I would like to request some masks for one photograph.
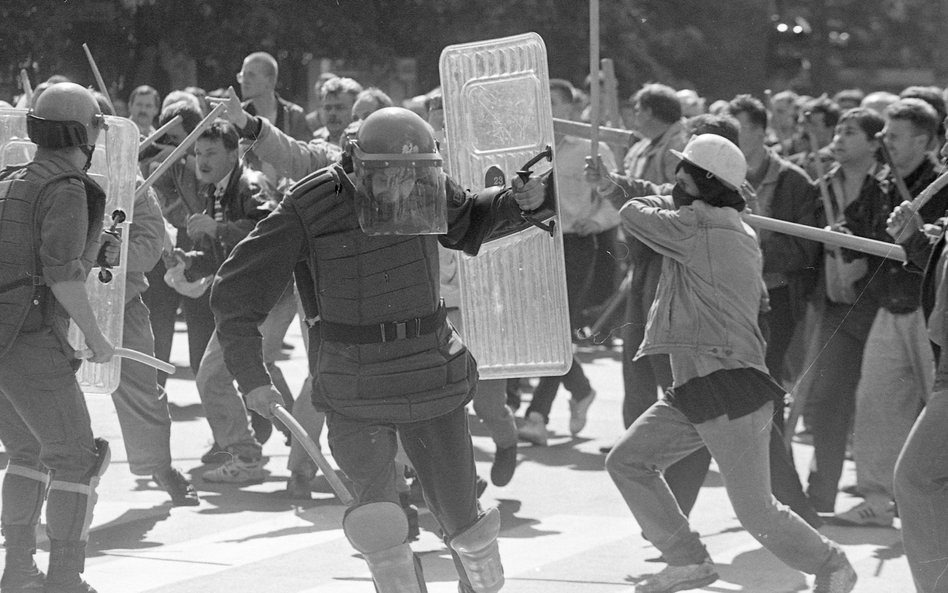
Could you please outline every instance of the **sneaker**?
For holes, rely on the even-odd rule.
[[[814,584],[813,593],[850,593],[853,589],[857,580],[857,575],[844,553],[839,550],[834,550],[833,555],[816,574]]]
[[[247,460],[235,455],[222,465],[212,470],[205,471],[201,476],[206,482],[245,484],[263,482],[269,473],[264,467],[265,461],[261,459],[255,460]]]
[[[708,559],[699,564],[676,566],[669,565],[658,573],[650,576],[636,584],[635,593],[671,593],[684,590],[700,588],[715,582],[718,578],[713,562]]]
[[[312,496],[311,478],[299,472],[293,472],[287,482],[286,490],[287,496],[293,499],[310,500]]]
[[[596,395],[596,391],[591,389],[588,395],[581,400],[577,400],[573,398],[569,399],[570,414],[569,429],[571,434],[575,436],[583,430],[587,422],[587,412]]]
[[[230,454],[223,448],[214,442],[209,450],[201,456],[201,462],[206,465],[226,462],[230,458]]]
[[[890,501],[873,501],[865,500],[849,510],[845,512],[835,515],[832,520],[834,524],[848,526],[892,527],[895,515],[894,504]]]
[[[496,486],[504,486],[508,484],[512,478],[517,464],[517,442],[508,447],[501,447],[497,448],[491,470],[491,482]]]
[[[547,446],[548,434],[543,416],[538,412],[530,412],[524,420],[523,425],[518,428],[518,437],[535,445],[542,446]]]
[[[200,503],[200,499],[195,489],[188,479],[176,468],[168,468],[167,470],[157,473],[152,476],[155,482],[171,496],[172,506],[198,506]]]

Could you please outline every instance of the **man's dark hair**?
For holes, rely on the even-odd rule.
[[[674,90],[669,86],[657,83],[650,83],[645,85],[631,97],[634,105],[636,103],[642,108],[648,109],[654,117],[665,123],[670,124],[677,122],[682,116],[681,104]]]
[[[185,132],[189,134],[194,130],[203,118],[202,114],[192,103],[185,101],[180,101],[167,105],[161,112],[159,118],[159,126],[163,125],[179,114],[182,119],[182,126]]]
[[[866,135],[869,140],[874,140],[879,132],[884,128],[884,120],[876,111],[863,107],[856,107],[843,112],[839,119],[837,125],[844,123],[848,121],[853,121]]]
[[[198,140],[221,140],[226,150],[231,151],[236,151],[239,143],[239,136],[233,124],[225,120],[216,120],[205,130],[199,136]]]
[[[556,92],[565,103],[573,103],[575,98],[574,86],[568,81],[564,79],[555,78],[549,80],[549,87],[551,94]]]
[[[749,94],[739,94],[728,102],[728,113],[735,118],[740,114],[746,114],[750,122],[762,129],[766,129],[768,125],[768,113],[763,103],[755,97]]]
[[[887,107],[884,113],[887,120],[902,120],[910,122],[918,133],[928,135],[930,139],[935,139],[940,121],[936,109],[924,100],[916,98],[904,98],[893,103]]]
[[[690,135],[694,136],[704,134],[715,134],[723,137],[736,145],[738,144],[739,132],[740,124],[733,116],[724,114],[724,115],[700,114],[687,119],[684,126],[685,132]]]
[[[823,96],[805,101],[801,107],[801,111],[805,114],[823,114],[823,122],[825,126],[835,128],[840,116],[840,110],[838,105],[833,101],[827,97]]]
[[[944,120],[948,115],[948,111],[942,89],[935,86],[925,86],[917,85],[905,88],[900,94],[900,98],[915,98],[923,100],[932,106],[938,115],[939,123],[936,134],[940,137],[944,137]]]

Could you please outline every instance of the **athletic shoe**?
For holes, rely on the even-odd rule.
[[[833,555],[817,573],[814,584],[813,593],[850,593],[853,589],[857,580],[857,575],[844,553],[839,550],[834,550]]]
[[[871,501],[867,499],[847,511],[834,516],[832,522],[837,525],[854,526],[891,527],[895,516],[894,504],[890,501]]]
[[[230,454],[225,449],[221,447],[215,442],[214,442],[209,450],[201,456],[201,463],[208,465],[218,463],[224,463],[230,458]]]
[[[524,420],[523,425],[518,428],[518,437],[535,445],[542,446],[546,446],[548,435],[543,415],[538,412],[530,412]]]
[[[512,478],[517,464],[517,442],[508,447],[501,447],[497,448],[491,469],[491,482],[496,486],[504,486],[508,484]]]
[[[703,587],[716,581],[718,577],[713,562],[709,559],[699,564],[676,566],[669,565],[658,573],[650,576],[636,584],[635,593],[670,593]]]
[[[269,473],[264,467],[265,463],[264,459],[252,460],[247,460],[235,455],[229,460],[217,468],[205,472],[201,475],[205,481],[217,483],[228,483],[241,484],[258,483],[264,481]]]
[[[176,468],[168,468],[167,470],[157,473],[152,476],[155,482],[171,496],[171,501],[173,506],[198,506],[200,503],[200,499],[195,489],[188,479]]]
[[[577,400],[573,398],[569,399],[570,414],[569,429],[571,434],[575,436],[583,430],[587,422],[587,412],[596,395],[595,390],[591,389],[588,395],[581,400]]]

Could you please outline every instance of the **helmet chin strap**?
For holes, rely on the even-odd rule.
[[[95,145],[84,144],[79,146],[78,147],[86,157],[86,163],[82,168],[83,172],[88,172],[92,164],[92,160],[95,149]]]

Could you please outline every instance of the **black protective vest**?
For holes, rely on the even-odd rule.
[[[290,196],[306,230],[309,247],[305,265],[296,270],[302,300],[315,301],[321,320],[335,323],[363,326],[427,316],[436,313],[440,299],[438,248],[436,236],[368,236],[361,231],[354,206],[354,190],[341,168],[326,168],[297,183]],[[431,334],[383,343],[359,344],[321,340],[314,384],[315,403],[356,418],[400,422],[424,420],[450,412],[470,399],[471,389],[477,378],[476,364],[450,324],[446,323]],[[303,273],[312,281],[299,281]],[[312,302],[304,306],[311,312]]]
[[[0,174],[0,358],[8,351],[28,320],[45,315],[43,304],[49,299],[48,290],[44,285],[42,267],[39,257],[40,237],[35,235],[39,225],[39,205],[45,189],[54,183],[68,179],[77,179],[86,186],[90,225],[87,235],[87,242],[98,239],[104,212],[104,193],[87,175],[77,171],[62,172],[42,178],[43,173],[34,162],[27,165],[6,168]]]

